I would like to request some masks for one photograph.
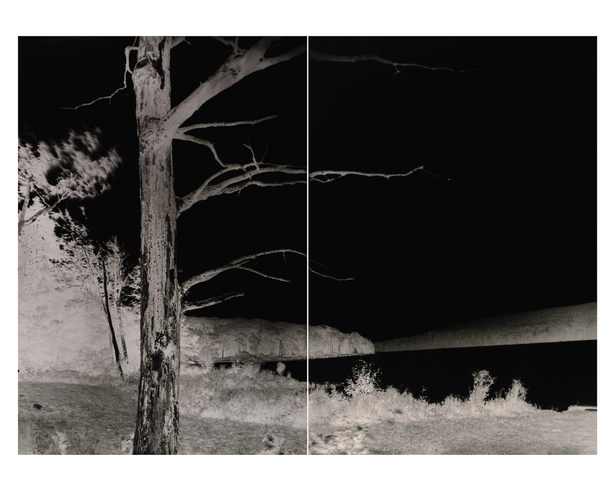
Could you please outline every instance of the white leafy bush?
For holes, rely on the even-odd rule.
[[[361,394],[370,394],[380,390],[379,382],[380,370],[376,368],[370,363],[361,360],[352,368],[352,376],[347,381],[344,388],[345,393],[351,398]]]

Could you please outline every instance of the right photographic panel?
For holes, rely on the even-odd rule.
[[[309,252],[311,270],[309,288],[309,454],[597,454],[597,37],[310,37],[309,44]]]

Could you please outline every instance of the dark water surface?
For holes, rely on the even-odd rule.
[[[513,379],[519,379],[528,390],[526,400],[544,409],[564,410],[574,404],[597,405],[597,341],[587,341],[506,346],[380,353],[370,356],[310,360],[309,365],[310,381],[317,383],[342,383],[349,377],[353,366],[362,359],[381,369],[381,387],[393,386],[402,391],[409,391],[415,396],[424,395],[430,402],[440,402],[451,394],[467,396],[473,382],[472,373],[487,369],[496,380],[491,390],[495,392],[509,389]]]
[[[300,381],[307,382],[307,364],[306,360],[293,360],[291,361],[283,361],[286,367],[284,373],[285,374],[290,373],[292,378]],[[266,369],[276,371],[277,366],[277,362],[266,362],[262,364],[261,369]]]

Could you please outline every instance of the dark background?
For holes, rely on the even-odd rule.
[[[20,37],[19,42],[19,139],[57,141],[65,137],[71,128],[98,127],[103,131],[103,141],[120,148],[124,161],[112,180],[112,190],[103,196],[85,203],[90,228],[100,241],[116,234],[135,262],[139,253],[140,210],[135,105],[130,74],[127,88],[113,97],[76,110],[70,108],[109,95],[122,86],[125,62],[124,47],[135,44],[135,38],[107,37],[64,37],[44,38]],[[178,254],[180,281],[244,255],[279,248],[291,248],[306,253],[306,186],[299,185],[264,189],[251,187],[238,194],[214,198],[198,204],[180,216],[178,223]],[[307,61],[306,54],[253,75],[209,101],[189,122],[254,120],[277,113],[276,119],[252,126],[209,129],[200,136],[215,142],[221,159],[231,163],[251,161],[251,152],[242,144],[251,144],[258,158],[272,163],[306,165]],[[246,296],[205,310],[207,316],[256,318],[302,323],[306,322],[306,265],[303,257],[279,255],[257,260],[256,269],[292,280],[289,284],[270,280],[245,272],[231,271],[192,289],[189,298],[195,301],[232,291],[244,291]],[[171,58],[172,106],[176,105],[223,63],[229,51],[226,46],[211,38],[188,38],[189,42],[173,48]],[[208,148],[175,140],[173,153],[175,165],[175,191],[180,197],[193,190],[219,168]],[[289,38],[280,48],[290,49],[306,39]],[[241,47],[249,47],[256,39],[241,39]],[[134,66],[136,53],[132,53],[130,64]],[[82,204],[65,204],[70,207]]]
[[[527,392],[526,401],[543,409],[563,411],[573,404],[597,406],[597,340],[505,346],[444,349],[379,353],[369,356],[309,360],[309,372],[310,382],[335,384],[340,391],[355,367],[361,368],[367,362],[373,370],[378,370],[377,383],[383,389],[392,386],[400,391],[412,393],[416,397],[421,396],[432,402],[442,402],[451,395],[467,398],[473,386],[473,374],[486,369],[495,381],[490,391],[491,398],[501,392],[503,396],[507,394],[514,380],[519,380]],[[300,379],[300,364],[289,362],[288,369]],[[272,362],[267,368],[275,369]]]
[[[310,184],[310,257],[332,268],[336,277],[354,277],[353,281],[340,282],[310,275],[310,325],[328,324],[346,332],[355,331],[375,341],[410,335],[475,318],[596,301],[597,275],[596,38],[309,38],[311,50],[341,55],[374,54],[390,60],[471,71],[457,72],[390,66],[374,62],[336,63],[310,60],[309,117],[310,171],[330,169],[402,173],[424,164],[425,170],[406,178],[384,179],[345,177],[329,184]]]
[[[331,269],[317,269],[337,277],[353,277],[354,281],[340,282],[310,274],[310,324],[328,324],[347,332],[356,331],[375,341],[438,328],[472,318],[596,301],[596,232],[596,38],[309,38],[312,50],[338,54],[376,54],[388,59],[471,71],[461,72],[437,71],[367,62],[349,64],[309,61],[309,136],[310,170],[335,169],[402,173],[422,165],[426,168],[405,179],[342,178],[330,184],[310,184],[310,257]],[[123,84],[125,47],[134,44],[134,38],[19,38],[19,106],[20,138],[59,140],[72,128],[100,126],[107,142],[119,144],[125,161],[107,195],[86,203],[91,227],[101,239],[117,234],[136,261],[139,247],[138,156],[132,84],[112,98],[76,110],[64,109],[110,94]],[[215,198],[191,209],[179,218],[180,280],[248,253],[282,247],[306,250],[306,202],[304,185],[264,189],[248,188],[239,195]],[[193,121],[232,121],[278,114],[278,119],[250,127],[210,130],[205,137],[217,143],[219,154],[232,161],[249,160],[248,142],[270,162],[306,164],[306,59],[305,55],[254,75],[209,102]],[[245,291],[247,296],[206,310],[207,315],[305,322],[306,273],[303,259],[288,256],[288,267],[280,256],[259,261],[259,269],[292,279],[288,285],[243,272],[231,272],[195,289],[191,298],[197,299],[232,291]],[[193,38],[172,50],[173,105],[178,103],[225,60],[227,47],[207,38]],[[183,196],[217,167],[207,149],[175,141],[176,193]]]

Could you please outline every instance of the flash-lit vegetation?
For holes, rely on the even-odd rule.
[[[180,412],[187,417],[194,417],[229,420],[262,424],[283,425],[298,428],[306,428],[306,384],[294,379],[278,365],[278,372],[261,369],[258,363],[235,365],[221,369],[192,367],[183,370],[180,379],[181,390],[180,397]],[[110,374],[93,375],[71,371],[49,371],[44,374],[36,373],[19,373],[21,382],[47,382],[101,386],[129,390],[133,390],[138,385],[138,376],[134,374],[126,376],[122,379]]]
[[[204,418],[223,419],[253,423],[282,425],[306,429],[306,385],[286,375],[267,370],[261,370],[259,364],[245,364],[219,369],[211,369],[205,372],[196,368],[184,370],[181,378],[180,409],[182,414]]]
[[[536,408],[525,401],[526,390],[520,381],[514,380],[506,394],[492,395],[490,390],[495,379],[485,370],[473,373],[474,381],[468,397],[449,396],[441,403],[429,403],[425,396],[415,397],[410,393],[400,392],[391,386],[383,390],[379,384],[379,371],[367,363],[361,362],[354,367],[352,375],[342,386],[312,384],[309,393],[309,419],[311,425],[324,424],[336,425],[359,424],[382,422],[406,423],[430,419],[449,419],[488,416],[510,416],[535,412]]]
[[[192,367],[181,369],[179,405],[182,420],[181,445],[180,454],[249,454],[268,453],[305,454],[306,410],[306,384],[293,379],[280,364],[277,372],[260,369],[260,365],[256,363],[216,369],[211,366],[204,368]],[[94,375],[80,372],[58,371],[41,374],[20,372],[19,427],[19,454],[131,454],[132,448],[138,379],[136,374],[125,375],[123,380],[115,374]],[[265,437],[273,450],[267,449],[264,442]]]

